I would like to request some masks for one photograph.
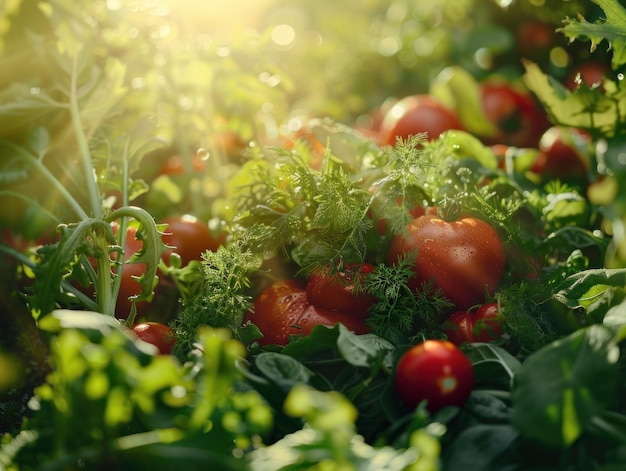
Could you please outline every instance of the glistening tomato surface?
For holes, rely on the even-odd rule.
[[[309,335],[314,326],[321,325],[333,326],[341,322],[349,329],[358,334],[367,333],[369,329],[362,318],[337,311],[333,311],[312,305],[308,302],[304,284],[298,280],[289,279],[276,282],[264,290],[256,299],[252,310],[246,315],[246,322],[251,322],[256,325],[263,334],[263,338],[258,340],[261,345],[275,344],[280,345],[286,345],[291,335]]]
[[[460,310],[466,309],[475,304],[484,302],[485,293],[494,294],[503,275],[505,258],[503,245],[497,232],[490,224],[473,217],[463,217],[455,221],[447,221],[433,215],[424,215],[413,220],[406,228],[406,234],[398,234],[393,238],[388,254],[388,261],[395,264],[398,259],[411,251],[418,250],[413,267],[415,275],[409,283],[413,290],[420,290],[425,282],[433,281],[433,287],[441,289],[446,297]]]
[[[183,265],[187,265],[191,260],[201,260],[201,254],[206,251],[216,251],[225,239],[223,234],[217,235],[213,234],[206,223],[190,215],[185,215],[166,218],[163,222],[168,225],[162,237],[164,243],[174,248],[163,253],[163,260],[168,263],[171,252],[177,253],[181,258]]]
[[[369,308],[373,303],[375,299],[362,292],[355,289],[355,279],[370,273],[374,270],[374,266],[370,264],[366,263],[362,265],[349,266],[343,271],[337,272],[332,275],[329,274],[329,268],[322,272],[314,272],[308,279],[306,288],[307,298],[309,302],[315,306],[335,311],[338,311],[363,317],[367,316]]]
[[[474,382],[474,374],[472,365],[469,359],[460,349],[450,342],[441,340],[428,340],[409,349],[400,359],[396,367],[395,382],[398,394],[407,407],[412,409],[416,407],[423,401],[427,401],[426,408],[432,412],[448,406],[462,406],[470,395]]]
[[[164,324],[156,322],[143,322],[133,326],[132,330],[140,339],[157,347],[161,354],[170,354],[175,343],[174,334],[171,328]]]
[[[434,140],[443,132],[453,129],[463,130],[463,126],[454,110],[452,110],[435,98],[428,95],[413,95],[404,98],[395,103],[384,116],[379,133],[379,144],[384,145],[395,146],[398,137],[405,140],[410,136],[426,132],[428,140]]]
[[[474,311],[470,310],[466,311],[456,311],[445,322],[443,331],[447,336],[449,341],[456,345],[460,345],[466,342],[490,342],[499,339],[503,333],[501,320],[497,303],[488,303],[480,306]]]
[[[552,126],[542,135],[539,144],[539,152],[531,170],[536,173],[548,179],[557,178],[564,180],[571,179],[587,179],[587,175],[591,166],[590,159],[587,147],[591,144],[592,138],[586,131],[572,127]]]

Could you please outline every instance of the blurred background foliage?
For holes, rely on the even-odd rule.
[[[589,45],[582,42],[568,44],[566,37],[554,33],[565,17],[580,14],[592,22],[602,11],[587,0],[444,0],[425,2],[410,0],[346,0],[339,4],[309,0],[234,0],[227,2],[212,0],[7,0],[0,7],[0,136],[22,144],[32,138],[32,129],[44,125],[50,137],[47,165],[54,173],[63,175],[74,195],[83,192],[75,167],[77,148],[73,140],[68,111],[54,102],[62,97],[70,74],[69,56],[79,56],[79,90],[87,90],[81,105],[95,157],[101,156],[103,194],[120,190],[119,149],[112,145],[121,134],[138,134],[162,141],[162,149],[130,163],[130,171],[137,182],[146,181],[150,186],[134,185],[134,195],[159,218],[171,212],[189,212],[208,220],[214,215],[210,204],[245,160],[259,154],[264,147],[272,145],[288,146],[302,132],[309,118],[324,116],[365,129],[374,125],[387,104],[404,95],[427,92],[432,80],[448,65],[461,65],[479,79],[499,74],[515,81],[524,72],[519,58],[529,58],[558,79],[563,77],[575,62],[589,57]],[[48,195],[33,194],[57,222],[14,195],[41,191],[37,176],[12,167],[0,180],[0,225],[34,238],[67,217]],[[172,156],[180,157],[183,175],[163,175],[163,168]],[[198,148],[203,175],[193,171]],[[602,60],[609,52],[597,50],[594,55]],[[94,90],[99,90],[99,102],[94,104]]]

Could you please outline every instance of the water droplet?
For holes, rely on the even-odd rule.
[[[197,153],[197,156],[203,161],[205,161],[209,159],[210,155],[209,151],[207,149],[203,148],[199,148],[196,153]]]

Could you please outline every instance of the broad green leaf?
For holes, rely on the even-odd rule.
[[[381,356],[393,350],[393,345],[384,339],[375,335],[366,334],[364,335],[356,335],[351,332],[344,326],[340,324],[339,329],[339,336],[337,342],[337,347],[345,360],[353,366],[358,366],[367,368],[371,367],[375,360]]]
[[[256,367],[270,380],[280,386],[286,391],[298,383],[308,383],[314,374],[300,362],[289,356],[273,352],[266,352],[258,355],[255,360]]]
[[[454,156],[460,159],[471,159],[475,160],[487,169],[495,169],[498,165],[497,159],[492,151],[481,142],[480,139],[471,133],[459,130],[449,130],[442,133],[441,138],[445,140],[452,150]]]
[[[520,451],[517,446],[519,439],[519,433],[508,424],[495,425],[479,424],[464,429],[452,444],[448,452],[446,462],[446,469],[455,470],[507,471],[514,471],[519,469]]]
[[[429,93],[438,98],[456,111],[462,123],[470,133],[482,136],[492,136],[496,134],[497,130],[495,126],[486,116],[482,104],[480,90],[478,83],[474,76],[463,68],[458,66],[449,66],[439,73],[432,83]]]
[[[585,129],[597,135],[610,137],[624,130],[626,112],[626,101],[618,96],[613,97],[602,93],[597,89],[587,91],[587,93],[573,93],[542,72],[537,64],[528,61],[524,61],[525,68],[524,81],[527,86],[541,101],[549,115],[552,123]]]
[[[619,350],[613,330],[601,325],[593,325],[550,344],[529,357],[515,375],[512,392],[512,411],[511,420],[514,427],[525,437],[552,447],[567,447],[574,443],[588,427],[595,415],[602,412],[614,398],[617,391],[617,380],[619,373]]]
[[[562,282],[559,289],[553,295],[553,299],[572,309],[583,308],[592,322],[601,322],[603,317],[612,306],[620,303],[624,297],[626,284],[626,269],[592,269],[583,271],[570,276]]]
[[[119,321],[111,316],[105,315],[97,312],[62,309],[58,309],[53,311],[47,316],[41,319],[38,324],[39,328],[48,332],[57,333],[64,329],[92,329],[101,331],[104,336],[113,329],[120,329],[121,325]]]
[[[503,348],[497,345],[490,343],[472,343],[467,345],[463,349],[471,361],[475,371],[476,381],[494,382],[501,383],[508,388],[516,372],[521,366],[520,361]],[[496,380],[501,379],[501,381]]]
[[[331,328],[324,326],[315,326],[309,335],[301,337],[285,346],[282,351],[283,354],[296,358],[310,357],[320,353],[329,351],[336,348],[337,340],[339,336],[339,323]]]

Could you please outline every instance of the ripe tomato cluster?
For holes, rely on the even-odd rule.
[[[495,153],[502,159],[507,148],[525,148],[537,150],[535,160],[528,170],[543,179],[585,180],[590,167],[587,146],[591,141],[591,137],[584,130],[551,125],[547,115],[538,102],[522,84],[493,79],[475,84],[480,103],[476,113],[482,114],[481,118],[492,126],[492,131],[475,131],[476,136],[485,144],[500,149]],[[399,139],[405,140],[411,136],[421,135],[428,141],[434,140],[446,131],[471,129],[471,125],[463,120],[457,109],[436,96],[425,93],[420,93],[402,98],[383,111],[379,111],[382,116],[376,128],[369,131],[381,146],[395,146]],[[606,66],[602,67],[592,62],[581,65],[564,79],[563,85],[570,90],[575,88],[578,83],[597,86],[606,70]]]
[[[258,341],[260,345],[286,345],[292,336],[307,336],[315,326],[322,325],[331,327],[339,323],[358,334],[370,332],[366,322],[369,306],[375,301],[371,297],[355,288],[355,277],[363,276],[375,269],[373,265],[365,264],[360,266],[350,266],[344,271],[331,272],[329,268],[322,272],[317,272],[311,275],[306,282],[298,279],[288,279],[275,282],[264,290],[256,299],[252,308],[248,313],[245,320],[257,326],[263,335]]]

